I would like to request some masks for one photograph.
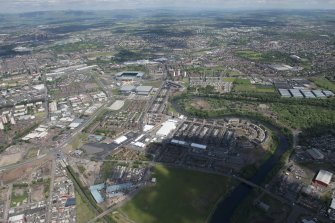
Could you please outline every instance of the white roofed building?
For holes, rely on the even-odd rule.
[[[322,170],[321,169],[314,180],[315,183],[325,186],[328,186],[330,183],[333,175],[334,174],[328,171]]]

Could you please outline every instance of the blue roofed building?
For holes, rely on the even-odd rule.
[[[123,183],[125,184],[120,184],[108,186],[106,189],[107,194],[108,193],[112,193],[122,190],[129,189],[132,185],[132,183]]]
[[[93,197],[98,204],[103,202],[104,200],[104,199],[101,194],[98,190],[91,190],[91,193]]]
[[[100,190],[104,189],[105,185],[103,182],[102,184],[101,184],[90,186],[90,188],[89,188],[91,193],[93,197],[97,203],[101,203],[105,200],[104,199],[101,194],[100,191]]]
[[[103,184],[99,184],[90,186],[90,188],[88,189],[93,190],[101,190],[105,187],[105,183],[101,183]]]
[[[76,205],[76,201],[75,198],[68,198],[65,204],[65,207],[68,207]]]

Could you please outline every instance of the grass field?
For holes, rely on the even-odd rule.
[[[155,223],[153,222],[168,223],[174,222],[183,223],[204,223],[209,216],[219,198],[228,194],[231,188],[237,183],[224,177],[203,173],[187,170],[167,168],[161,165],[156,166],[154,175],[157,179],[157,184],[153,187],[145,188],[139,193],[129,202],[122,207],[120,211],[130,219],[138,223]]]
[[[257,61],[262,59],[262,53],[260,53],[252,51],[239,51],[235,53],[237,54],[236,55],[242,58],[249,59],[247,60]]]
[[[143,85],[146,86],[151,86],[155,88],[159,88],[161,86],[162,82],[161,80],[157,80],[155,81],[147,81],[143,82]]]
[[[317,78],[312,78],[312,81],[319,87],[325,89],[330,90],[334,92],[335,92],[335,83],[334,83],[323,77],[319,77]]]
[[[25,156],[26,159],[30,159],[36,157],[38,153],[38,150],[40,149],[33,147],[35,148],[31,148]]]
[[[246,79],[234,79],[233,83],[233,91],[240,92],[254,92],[267,93],[271,93],[275,92],[275,90],[273,86],[268,86],[251,84],[250,80]]]
[[[226,82],[234,82],[236,78],[232,77],[223,77],[222,80]]]
[[[79,223],[84,223],[95,217],[95,215],[91,209],[90,211],[90,209],[86,203],[84,203],[80,195],[76,191],[75,195],[76,199],[76,222]]]
[[[17,207],[15,206],[21,205],[24,203],[22,202],[27,202],[28,196],[28,185],[22,185],[17,186],[13,185],[13,190],[11,196],[11,202],[10,206],[13,207]]]

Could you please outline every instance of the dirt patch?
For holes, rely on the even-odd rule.
[[[37,167],[42,165],[43,163],[50,162],[50,157],[45,157],[45,158],[32,162],[34,163],[29,163],[21,166],[17,168],[15,168],[1,172],[0,173],[0,178],[4,184],[7,184],[15,181],[19,179],[21,179],[29,174]]]
[[[36,185],[31,188],[31,197],[32,201],[38,202],[43,200],[45,199],[44,192],[44,185]]]
[[[197,109],[203,109],[205,110],[210,109],[211,106],[210,105],[206,100],[200,99],[196,99],[192,101],[191,106]]]
[[[23,196],[25,191],[25,190],[21,188],[17,188],[14,190],[14,194],[17,196]]]
[[[5,155],[1,156],[0,161],[0,167],[16,163],[22,160],[23,156],[23,154],[21,153],[17,153],[13,154]]]

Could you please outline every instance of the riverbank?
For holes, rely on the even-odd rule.
[[[251,121],[262,124],[268,128],[275,134],[278,139],[278,146],[274,153],[265,161],[257,171],[257,173],[250,177],[250,181],[258,185],[260,185],[270,180],[269,174],[273,177],[281,167],[285,164],[286,160],[290,154],[293,141],[291,131],[283,126],[281,126],[269,119],[258,114],[254,116],[250,115],[236,114],[237,115],[230,114],[228,115],[215,115],[208,117],[212,119],[225,118],[231,118],[236,117],[250,120]],[[243,183],[241,183],[233,190],[229,196],[221,200],[218,204],[210,219],[210,223],[216,223],[229,222],[237,209],[242,203],[253,191],[251,187]],[[190,114],[181,109],[179,102],[177,101],[181,99],[176,98],[171,101],[174,108],[177,112],[186,116],[197,117],[197,114]]]

